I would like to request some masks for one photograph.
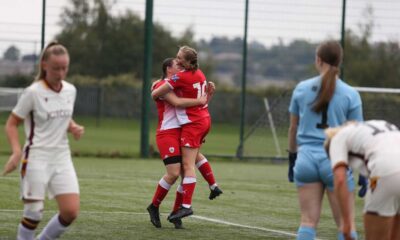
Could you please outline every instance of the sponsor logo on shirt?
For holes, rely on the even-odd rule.
[[[47,119],[61,118],[65,118],[73,116],[72,115],[72,111],[70,110],[59,110],[55,111],[49,112],[47,114]]]
[[[170,147],[169,150],[170,153],[174,153],[175,150],[174,147]]]

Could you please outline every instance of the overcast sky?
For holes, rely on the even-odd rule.
[[[256,40],[268,46],[275,44],[281,39],[286,44],[294,39],[304,39],[316,42],[331,37],[340,38],[342,0],[250,0],[248,35],[250,41]],[[245,0],[154,0],[154,20],[162,24],[176,36],[180,35],[186,28],[190,27],[194,30],[196,39],[209,39],[214,36],[241,37],[243,33]],[[42,0],[1,0],[0,5],[0,55],[12,44],[16,45],[24,54],[40,51]],[[347,0],[346,21],[346,27],[358,32],[358,23],[363,23],[367,21],[364,14],[367,6],[372,6],[375,25],[372,37],[374,41],[400,41],[400,0]],[[59,22],[59,16],[63,7],[68,5],[69,0],[47,0],[46,21],[46,42],[52,40],[55,34],[60,31]],[[116,0],[112,10],[114,14],[122,14],[129,8],[144,18],[145,0]]]

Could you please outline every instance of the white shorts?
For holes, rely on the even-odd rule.
[[[21,177],[21,199],[44,200],[47,192],[50,199],[61,194],[74,193],[79,194],[79,186],[77,176],[71,159],[70,150],[66,151],[34,151],[30,153],[26,163],[25,172]]]
[[[400,189],[397,183],[400,183],[400,172],[382,177],[377,180],[376,187],[372,192],[371,188],[371,184],[368,190],[365,199],[364,209],[364,213],[368,213],[377,214],[383,217],[391,217],[400,214]]]

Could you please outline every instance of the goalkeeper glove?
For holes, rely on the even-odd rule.
[[[288,174],[288,178],[289,182],[293,182],[294,180],[294,170],[295,162],[297,158],[297,152],[291,153],[293,152],[288,152],[289,163]]]
[[[358,185],[361,186],[361,187],[358,192],[358,196],[361,198],[363,198],[365,195],[367,191],[368,187],[368,179],[365,177],[361,175],[359,175],[358,181]]]

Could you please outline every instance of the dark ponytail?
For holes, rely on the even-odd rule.
[[[327,41],[319,45],[317,49],[317,55],[321,60],[323,62],[329,65],[329,69],[322,77],[320,89],[316,98],[313,103],[312,110],[318,113],[328,106],[329,101],[332,99],[336,86],[336,77],[339,73],[339,67],[342,61],[343,51],[339,43],[335,41]]]

